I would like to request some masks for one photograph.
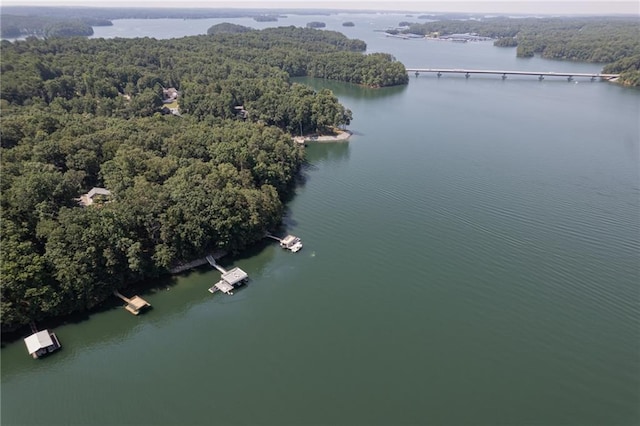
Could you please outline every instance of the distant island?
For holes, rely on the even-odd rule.
[[[0,35],[4,38],[13,38],[29,36],[48,37],[89,36],[93,35],[93,26],[109,26],[113,25],[111,21],[106,19],[85,17],[68,19],[59,17],[35,16],[26,16],[6,14],[0,15]]]
[[[277,22],[278,20],[278,16],[276,15],[259,15],[252,18],[257,22]]]
[[[317,28],[322,28],[326,27],[326,23],[317,21],[313,21],[306,24],[307,29],[308,28],[314,28],[319,29]]]
[[[353,27],[355,26],[354,22],[350,21],[346,21],[348,22],[344,22],[343,21],[342,26],[347,27]]]

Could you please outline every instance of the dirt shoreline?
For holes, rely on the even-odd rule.
[[[299,144],[303,144],[307,142],[317,142],[321,143],[336,142],[346,142],[352,136],[352,132],[348,130],[344,130],[336,135],[317,135],[317,134],[301,136],[296,136],[292,139]]]

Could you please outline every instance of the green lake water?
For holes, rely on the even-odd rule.
[[[45,359],[32,361],[21,340],[2,347],[1,424],[303,425],[307,424],[384,425],[634,425],[640,423],[640,318],[639,295],[640,216],[639,147],[640,92],[598,82],[524,78],[419,76],[406,87],[373,90],[322,80],[301,80],[317,88],[329,87],[354,114],[351,142],[310,145],[295,196],[289,204],[283,229],[303,238],[304,249],[294,255],[267,241],[239,257],[223,259],[223,264],[239,266],[250,274],[251,283],[231,296],[209,294],[206,289],[219,279],[219,273],[207,267],[161,282],[144,296],[154,308],[136,318],[118,306],[55,329],[64,349]],[[513,50],[495,48],[489,43],[458,44],[384,38],[371,30],[370,20],[382,19],[380,26],[394,25],[399,17],[289,17],[295,24],[323,19],[338,29],[341,19],[357,22],[350,35],[366,39],[372,51],[389,51],[409,66],[467,67],[589,72],[600,70],[600,65],[517,59]],[[144,22],[115,21],[114,33],[144,29]]]

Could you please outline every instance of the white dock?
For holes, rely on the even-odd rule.
[[[208,255],[206,259],[208,263],[222,273],[221,280],[208,289],[209,292],[213,294],[217,291],[220,291],[226,294],[233,295],[232,290],[237,286],[239,286],[246,282],[248,278],[248,274],[240,268],[236,267],[228,271],[218,264],[212,256]]]
[[[285,238],[281,239],[271,234],[266,233],[265,237],[273,239],[279,242],[281,247],[289,250],[295,253],[302,249],[303,245],[300,238],[293,235],[287,235]]]
[[[233,286],[229,284],[225,281],[224,280],[220,280],[220,281],[210,288],[209,287],[208,291],[213,294],[217,291],[220,291],[226,294],[233,295]]]

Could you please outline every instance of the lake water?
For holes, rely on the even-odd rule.
[[[310,145],[300,183],[285,220],[286,230],[303,238],[305,249],[294,255],[268,242],[241,256],[223,261],[247,270],[252,282],[233,296],[211,295],[205,290],[220,277],[208,268],[166,280],[144,295],[154,308],[137,318],[116,307],[55,329],[64,349],[44,360],[32,361],[20,340],[2,348],[2,424],[283,424],[624,425],[640,424],[640,322],[639,289],[640,222],[639,143],[640,92],[599,82],[526,78],[419,76],[406,87],[371,90],[329,81],[302,79],[311,86],[331,88],[354,113],[352,140],[347,144]],[[516,58],[514,50],[496,48],[489,43],[454,43],[386,38],[372,29],[396,25],[405,15],[291,16],[275,24],[300,26],[314,19],[367,42],[371,51],[389,51],[408,66],[497,68],[548,71],[594,72],[599,65]],[[96,36],[177,36],[203,32],[216,21],[129,21],[96,29]],[[225,20],[246,25],[268,26],[248,19]],[[340,27],[344,20],[355,21],[355,28]]]

